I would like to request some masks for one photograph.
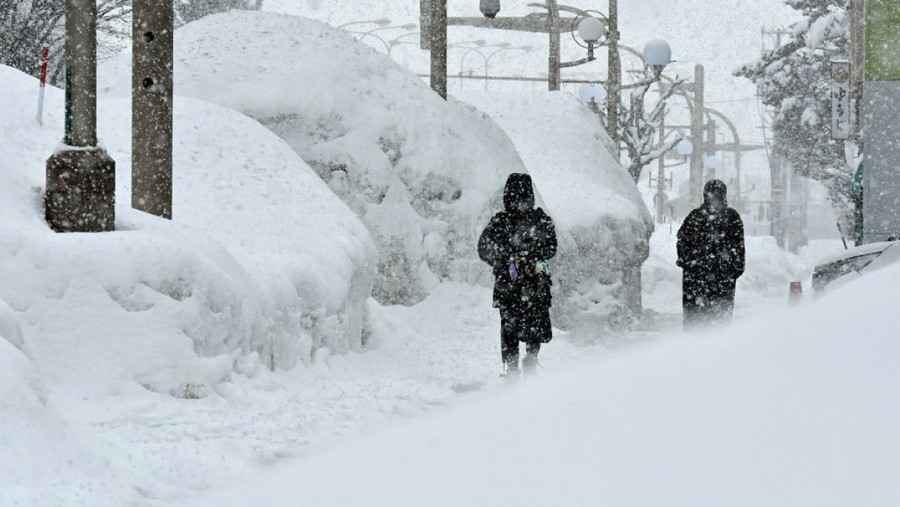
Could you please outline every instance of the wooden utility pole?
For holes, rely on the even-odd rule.
[[[620,34],[618,28],[618,0],[609,0],[609,10],[608,17],[609,23],[608,46],[608,86],[607,115],[608,133],[617,151],[616,156],[618,159],[619,133],[619,106],[621,75],[621,64],[619,52],[619,42]]]
[[[132,143],[132,207],[163,218],[171,219],[173,215],[173,111],[173,0],[135,0],[133,7]]]
[[[704,158],[705,148],[704,144],[705,92],[705,70],[703,65],[699,64],[695,66],[695,75],[693,85],[694,96],[691,123],[691,139],[693,146],[690,167],[690,202],[692,206],[697,207],[703,202],[704,170]]]
[[[97,9],[95,0],[66,0],[65,41],[66,97],[64,146],[46,161],[45,217],[49,226],[56,232],[100,232],[113,230],[115,226],[115,163],[104,150],[97,146],[97,92],[96,87]]]
[[[433,90],[439,94],[442,98],[447,99],[447,54],[448,50],[447,45],[447,0],[430,0],[431,5],[430,30],[431,74],[431,86]]]

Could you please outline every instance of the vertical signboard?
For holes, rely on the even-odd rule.
[[[832,104],[832,138],[840,140],[848,140],[851,134],[853,123],[853,108],[851,107],[850,84],[850,65],[849,61],[831,61],[832,94],[831,100]]]

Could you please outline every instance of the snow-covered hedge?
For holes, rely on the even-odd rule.
[[[603,328],[621,326],[639,311],[641,303],[640,267],[649,255],[649,240],[653,230],[653,221],[636,187],[624,168],[609,152],[611,142],[598,118],[572,96],[564,93],[542,93],[531,96],[461,91],[463,98],[490,114],[508,133],[528,167],[547,209],[556,222],[560,239],[559,257],[555,263],[555,324],[589,333]]]
[[[491,200],[510,172],[524,172],[524,165],[504,132],[489,117],[455,101],[444,102],[412,73],[343,32],[311,20],[279,14],[237,11],[208,17],[177,30],[175,38],[175,94],[201,98],[242,112],[256,119],[283,138],[364,221],[375,238],[380,252],[378,276],[374,294],[382,303],[413,303],[425,296],[437,279],[471,279],[482,270],[473,253],[477,231],[487,220]],[[101,69],[102,88],[105,93],[125,96],[130,88],[130,55],[123,55]]]
[[[43,221],[41,197],[45,161],[62,137],[63,92],[48,88],[46,125],[39,128],[34,119],[35,80],[8,67],[0,67],[0,110],[0,151],[0,264],[0,299],[18,314],[29,354],[54,380],[103,389],[123,381],[135,381],[153,390],[192,396],[228,377],[235,368],[245,371],[260,363],[286,368],[308,359],[313,349],[323,345],[339,351],[360,347],[365,310],[374,277],[374,246],[365,227],[286,144],[256,122],[236,112],[195,100],[180,99],[175,102],[175,173],[174,222],[168,222],[130,209],[130,100],[104,100],[100,106],[100,138],[117,163],[117,232],[105,234],[53,234]]]

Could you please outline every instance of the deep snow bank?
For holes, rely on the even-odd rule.
[[[702,336],[686,336],[589,361],[558,376],[537,379],[497,396],[486,396],[459,410],[392,430],[315,459],[304,460],[274,475],[269,470],[254,489],[226,490],[191,506],[294,505],[301,494],[306,506],[497,506],[630,506],[841,507],[852,505],[891,507],[900,504],[900,486],[895,475],[900,463],[900,374],[895,291],[900,282],[900,267],[862,277],[813,305],[776,313]],[[357,478],[353,488],[342,487],[348,476]]]
[[[469,87],[456,93],[494,118],[510,136],[533,177],[548,210],[556,222],[561,242],[559,258],[555,264],[557,324],[596,334],[598,329],[613,324],[640,308],[641,291],[640,268],[649,255],[649,239],[654,227],[652,219],[627,171],[614,159],[609,150],[610,141],[599,119],[573,96],[563,93],[520,94],[489,93]]]
[[[279,14],[234,11],[193,22],[176,32],[175,94],[202,98],[242,112],[260,121],[288,142],[318,174],[361,217],[377,240],[381,260],[375,294],[380,301],[410,303],[422,299],[437,279],[472,280],[486,271],[473,254],[477,231],[487,222],[491,202],[509,173],[526,171],[507,135],[485,115],[455,101],[444,102],[414,75],[344,32],[315,21]],[[100,69],[104,92],[124,96],[130,88],[130,55],[124,55]]]
[[[313,347],[327,345],[339,351],[360,345],[362,322],[373,275],[370,260],[374,250],[364,227],[285,143],[249,118],[211,104],[179,99],[175,106],[175,221],[170,223],[130,210],[130,100],[102,101],[99,135],[117,163],[118,232],[106,234],[52,234],[42,219],[41,191],[45,161],[62,137],[63,92],[48,88],[45,128],[35,124],[33,106],[37,81],[7,67],[0,67],[2,89],[0,127],[0,215],[0,299],[15,311],[22,326],[26,347],[52,386],[104,393],[116,390],[121,383],[137,382],[152,390],[194,396],[246,366],[254,364],[257,353],[266,364],[287,367],[310,357]]]
[[[0,505],[30,507],[90,506],[115,507],[134,504],[135,490],[126,480],[113,471],[108,460],[98,456],[89,441],[78,438],[47,403],[45,393],[34,367],[25,356],[8,342],[0,330],[0,447],[2,454],[0,461]]]

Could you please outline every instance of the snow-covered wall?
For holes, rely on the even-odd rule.
[[[183,394],[197,385],[201,391],[239,371],[252,370],[259,362],[287,369],[310,358],[311,351],[323,345],[337,351],[360,348],[364,318],[374,277],[374,246],[364,225],[284,142],[249,117],[211,104],[181,98],[175,102],[174,221],[170,222],[130,210],[130,100],[103,100],[100,105],[99,136],[117,164],[117,232],[102,234],[53,234],[44,222],[41,200],[45,161],[62,138],[63,92],[53,88],[47,89],[47,112],[43,128],[35,122],[33,101],[38,85],[32,78],[7,67],[0,67],[0,133],[0,217],[0,301],[12,309],[24,335],[25,348],[54,384],[104,392],[122,383],[136,383],[155,391]],[[0,311],[1,329],[9,328],[4,312]],[[22,341],[13,333],[6,339]]]
[[[315,21],[279,14],[233,11],[188,24],[175,33],[175,95],[198,97],[242,112],[254,118],[282,137],[365,222],[379,247],[379,272],[374,294],[383,303],[412,303],[420,301],[438,279],[471,280],[484,270],[473,253],[477,232],[487,222],[491,199],[511,172],[525,172],[525,168],[509,138],[489,117],[457,101],[443,101],[412,73],[343,32]],[[123,96],[129,94],[131,56],[125,54],[101,68],[102,92]]]

